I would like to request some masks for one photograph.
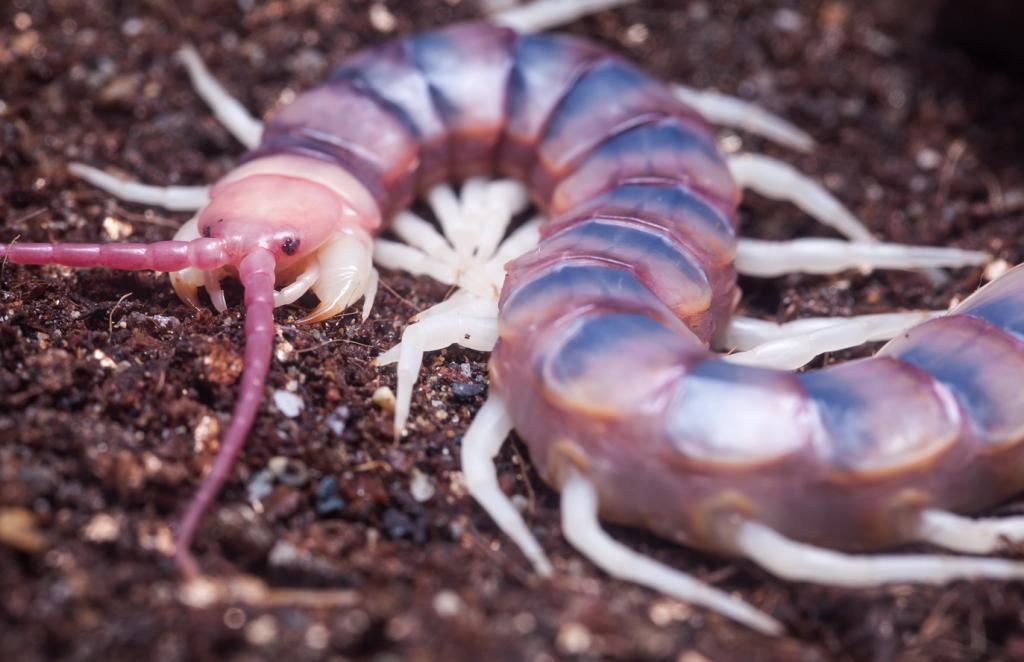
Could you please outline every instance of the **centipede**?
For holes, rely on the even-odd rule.
[[[783,325],[737,316],[737,273],[768,277],[789,272],[830,273],[854,266],[927,271],[984,264],[990,256],[975,251],[882,244],[823,187],[776,158],[720,151],[713,125],[758,133],[794,150],[811,150],[814,142],[796,127],[740,100],[659,80],[622,56],[583,38],[543,30],[617,3],[545,0],[465,23],[372,46],[349,57],[325,81],[259,121],[225,91],[191,46],[179,53],[197,91],[248,151],[237,166],[211,186],[155,187],[115,178],[94,166],[73,163],[69,171],[119,198],[196,213],[171,240],[147,244],[7,243],[0,257],[11,264],[165,271],[181,300],[199,308],[201,288],[219,312],[228,307],[221,281],[236,277],[244,288],[245,350],[236,406],[216,457],[175,532],[175,560],[186,578],[202,574],[191,551],[199,526],[231,472],[260,408],[273,352],[274,310],[312,292],[320,302],[298,324],[319,324],[362,301],[363,318],[371,314],[380,266],[431,277],[454,287],[454,295],[412,319],[399,344],[380,353],[378,366],[397,365],[396,437],[404,434],[423,353],[455,344],[490,352],[489,396],[460,443],[467,489],[543,577],[555,570],[519,511],[499,487],[493,459],[514,429],[541,478],[561,494],[562,532],[573,547],[607,573],[710,610],[767,634],[781,634],[785,625],[771,615],[680,570],[643,556],[610,537],[600,521],[641,528],[685,546],[750,560],[787,580],[853,587],[899,582],[943,583],[963,578],[1024,579],[1024,562],[988,556],[1024,538],[1024,518],[971,518],[1024,488],[1024,266],[1010,269],[950,310],[807,319]],[[743,189],[794,203],[845,238],[776,242],[739,238],[739,207]],[[871,341],[887,342],[874,356],[816,370],[794,371],[818,355]],[[921,543],[969,555],[879,553],[907,543]],[[408,210],[419,196],[434,210],[439,228]],[[514,220],[532,207],[537,215],[514,226]]]

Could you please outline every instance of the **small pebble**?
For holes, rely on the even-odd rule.
[[[97,543],[106,543],[116,540],[120,532],[120,523],[112,515],[101,513],[94,516],[85,527],[82,533],[84,539],[90,542]]]
[[[293,567],[297,565],[300,559],[300,554],[298,549],[290,543],[280,539],[273,547],[268,556],[268,562],[271,567]]]
[[[992,281],[1006,273],[1012,266],[1008,261],[1000,258],[989,263],[984,270],[984,277],[986,281]]]
[[[317,489],[317,493],[316,512],[321,516],[334,514],[343,510],[346,505],[345,501],[338,496],[337,491],[338,484],[336,477],[330,476],[322,479]]]
[[[346,428],[347,421],[350,415],[350,411],[348,407],[343,405],[334,410],[326,419],[326,423],[328,427],[335,436],[341,436]]]
[[[577,623],[567,623],[560,628],[556,640],[556,646],[564,653],[572,655],[578,655],[587,652],[591,645],[592,641],[592,636],[590,632],[584,625]]]
[[[287,417],[292,418],[297,417],[304,407],[304,403],[301,397],[294,393],[282,390],[276,390],[273,395],[273,400],[276,407],[280,413]]]
[[[418,502],[422,503],[428,501],[435,493],[435,489],[430,477],[417,469],[413,469],[410,487],[410,492],[413,498]]]
[[[382,409],[387,412],[394,412],[395,408],[396,400],[394,393],[390,387],[386,386],[382,386],[375,390],[372,397],[373,402]]]
[[[119,220],[111,216],[106,216],[103,221],[102,226],[108,238],[115,241],[121,240],[132,235],[133,231],[133,227],[129,224]]]
[[[392,539],[399,539],[407,536],[413,533],[413,523],[410,517],[403,512],[390,507],[384,514],[383,519],[383,523],[388,535]]]
[[[213,441],[219,436],[219,421],[215,418],[205,414],[200,420],[193,433],[194,443],[194,451],[197,453],[205,452]]]
[[[459,595],[452,591],[448,590],[443,590],[435,595],[433,601],[433,607],[437,614],[443,617],[450,617],[455,615],[461,610],[462,604],[462,600]]]
[[[383,3],[375,3],[370,6],[369,15],[370,22],[374,29],[382,33],[390,33],[397,27],[397,19]]]
[[[307,646],[314,650],[322,650],[326,649],[329,642],[329,632],[323,624],[317,623],[310,626],[306,631],[304,639]]]
[[[268,469],[276,478],[281,483],[293,487],[299,487],[305,484],[309,478],[309,473],[305,464],[297,459],[280,456],[276,456],[271,458],[267,465]]]
[[[36,528],[36,522],[34,514],[29,510],[21,508],[5,508],[0,510],[0,543],[24,552],[33,553],[42,551],[46,546],[46,541]]]
[[[469,399],[480,395],[484,393],[486,388],[483,384],[474,382],[469,383],[452,383],[451,388],[452,392],[455,397],[463,399]]]
[[[247,493],[249,501],[254,502],[262,501],[272,493],[274,482],[274,474],[270,471],[265,469],[256,473],[249,482],[247,486]]]
[[[931,170],[936,168],[942,163],[942,157],[936,150],[929,148],[923,148],[916,155],[916,163],[918,167],[924,170]]]
[[[273,615],[268,614],[264,614],[248,624],[245,629],[245,637],[248,643],[258,646],[266,645],[272,642],[277,638],[278,632],[277,623]]]

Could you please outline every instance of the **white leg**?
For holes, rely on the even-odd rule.
[[[204,272],[204,285],[214,307],[217,311],[222,313],[227,310],[227,306],[225,294],[221,286],[220,282],[224,274],[219,270]]]
[[[843,235],[855,241],[872,242],[874,238],[862,223],[833,196],[819,184],[783,162],[759,154],[741,154],[728,157],[728,165],[737,184],[772,199],[789,201],[820,222],[833,228]]]
[[[1009,545],[1024,541],[1024,517],[1019,516],[1015,517],[974,519],[960,516],[949,512],[930,509],[922,513],[918,532],[920,540],[954,551],[977,554],[983,554],[1007,549]]]
[[[370,274],[366,285],[361,313],[361,321],[365,322],[368,318],[373,308],[379,287],[379,271],[375,268],[371,268]]]
[[[466,220],[462,210],[462,206],[453,189],[448,184],[441,184],[428,191],[427,200],[432,210],[438,219],[445,236],[461,258],[470,254],[475,241],[475,231]]]
[[[444,237],[438,233],[434,226],[422,218],[411,212],[406,211],[397,214],[390,227],[400,239],[410,246],[418,249],[430,257],[453,268],[458,268],[460,262],[459,258]]]
[[[639,584],[686,602],[702,606],[766,634],[780,635],[784,628],[779,622],[748,604],[706,584],[687,574],[643,556],[612,539],[601,527],[598,518],[598,496],[594,485],[577,471],[570,469],[562,490],[561,506],[563,533],[570,543],[596,565],[612,576]]]
[[[507,26],[524,33],[541,31],[570,23],[578,19],[598,12],[627,4],[634,0],[536,0],[530,3],[501,10],[490,15],[490,20],[497,24]]]
[[[498,314],[497,301],[491,298],[485,298],[479,297],[466,290],[459,290],[449,298],[422,311],[413,316],[410,321],[416,322],[434,317],[458,313],[474,317],[483,317],[497,319]]]
[[[831,274],[854,268],[902,269],[907,270],[937,267],[957,267],[983,265],[992,258],[985,252],[949,248],[880,243],[858,243],[832,239],[809,238],[782,242],[747,239],[739,239],[736,267],[741,274],[759,277],[773,277],[788,273]]]
[[[453,285],[458,281],[458,274],[455,268],[436,259],[419,250],[403,244],[386,240],[378,239],[374,242],[373,260],[380,266],[389,269],[401,270],[414,275],[426,275],[444,284]]]
[[[310,260],[305,270],[291,283],[274,293],[274,302],[275,308],[293,303],[303,296],[316,282],[320,276],[320,268],[319,263],[315,260]]]
[[[206,67],[197,51],[192,46],[187,46],[178,51],[178,57],[185,66],[194,88],[198,94],[211,109],[218,120],[244,146],[251,149],[259,144],[263,130],[262,123],[254,118],[239,101],[233,98],[230,94],[213,76]]]
[[[793,339],[803,342],[808,335],[826,328],[853,323],[860,324],[864,332],[866,342],[889,340],[905,330],[934,317],[943,315],[946,311],[910,311],[906,312],[874,314],[851,317],[819,317],[805,318],[781,324],[759,319],[741,316],[732,317],[723,332],[716,337],[713,343],[716,349],[727,351],[747,351],[769,342]]]
[[[395,412],[395,435],[400,435],[406,424],[411,406],[412,391],[422,364],[424,352],[437,350],[455,344],[479,351],[491,351],[497,340],[497,320],[493,318],[469,317],[458,312],[443,317],[435,316],[410,325],[404,330],[397,358],[397,388]],[[377,365],[386,365],[396,359],[390,351],[377,359]]]
[[[466,263],[472,262],[477,253],[487,226],[493,222],[502,225],[501,219],[492,218],[496,212],[487,206],[487,189],[489,182],[485,177],[474,177],[467,180],[463,185],[460,192],[460,208],[466,234],[472,238],[466,242],[458,249],[460,259]]]
[[[513,217],[526,209],[530,203],[527,189],[519,182],[512,180],[499,180],[488,183],[483,203],[489,214],[486,221],[483,225],[477,251],[477,257],[482,260],[492,258],[502,240]]]
[[[365,295],[372,280],[373,265],[372,260],[374,245],[373,239],[366,231],[350,228],[344,232],[340,232],[317,251],[317,255],[320,271],[319,276],[311,288],[321,301],[316,308],[297,322],[301,324],[318,322],[339,314]]]
[[[724,360],[734,363],[758,367],[794,370],[806,364],[822,353],[842,350],[859,346],[867,342],[889,340],[907,329],[941,313],[934,314],[925,312],[900,315],[889,315],[856,317],[804,333],[767,341],[748,350],[723,356]]]
[[[553,569],[544,551],[506,495],[502,492],[498,483],[494,460],[513,427],[504,403],[498,395],[491,393],[461,441],[461,464],[466,486],[470,494],[487,513],[502,532],[507,535],[529,560],[538,574],[546,577],[553,575]]]
[[[545,219],[538,216],[525,223],[513,232],[498,248],[494,255],[486,263],[484,267],[495,288],[500,291],[505,277],[505,267],[506,263],[523,255],[535,247],[540,240],[540,228]]]
[[[205,206],[209,201],[209,186],[154,186],[116,178],[96,168],[80,163],[70,163],[67,170],[75,176],[120,199],[126,201],[159,206],[172,211],[195,211]]]
[[[198,294],[198,289],[205,286],[205,272],[194,267],[190,267],[181,271],[170,273],[169,276],[172,286],[182,301],[198,309],[200,305]],[[174,236],[174,240],[183,241],[190,241],[200,236],[197,219],[199,215],[195,215],[181,226]]]
[[[810,152],[815,144],[812,137],[788,121],[754,104],[738,98],[709,90],[700,90],[682,85],[675,85],[674,89],[678,97],[685,103],[693,107],[710,123],[739,129],[761,136],[776,143],[801,152]]]
[[[961,579],[980,578],[1003,579],[1024,579],[1024,563],[1001,559],[934,555],[851,555],[820,548],[788,539],[772,529],[756,522],[747,521],[738,526],[735,542],[738,550],[760,565],[782,578],[795,581],[804,581],[825,585],[856,588],[908,582],[932,584],[942,584]]]

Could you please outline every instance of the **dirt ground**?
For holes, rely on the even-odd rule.
[[[749,600],[786,623],[788,636],[769,640],[724,619],[604,576],[562,540],[555,494],[537,478],[518,442],[499,456],[500,481],[525,505],[528,520],[557,568],[554,580],[541,581],[465,493],[458,470],[458,444],[486,386],[486,355],[452,348],[429,356],[415,393],[411,431],[397,444],[389,436],[390,414],[371,397],[380,386],[394,386],[394,372],[371,366],[373,356],[395,343],[408,317],[447,295],[444,286],[396,273],[385,273],[378,307],[365,324],[352,314],[309,328],[293,325],[309,302],[277,311],[280,333],[268,391],[290,390],[303,402],[296,417],[284,416],[268,397],[232,478],[201,530],[196,549],[203,567],[219,577],[244,572],[280,589],[258,601],[208,605],[182,589],[168,553],[172,527],[215,453],[217,432],[233,406],[243,344],[240,310],[195,312],[178,301],[164,275],[5,266],[0,282],[0,659],[245,660],[265,659],[474,660],[620,659],[624,660],[1017,659],[1024,657],[1024,594],[1020,586],[979,581],[935,588],[900,585],[862,592],[782,582],[750,564],[693,552],[637,531],[613,530],[631,546]],[[601,40],[663,76],[748,97],[808,128],[821,145],[813,155],[796,154],[744,135],[723,133],[730,145],[777,155],[821,179],[885,240],[983,249],[1012,264],[1024,257],[1024,131],[1024,86],[1009,74],[988,70],[933,35],[934,3],[837,0],[682,2],[638,0],[635,5],[574,23],[570,30]],[[413,2],[220,1],[6,0],[0,7],[0,241],[168,239],[186,215],[117,202],[66,174],[73,159],[152,182],[194,184],[216,180],[243,152],[198,100],[171,54],[184,42],[197,43],[212,69],[249,108],[264,112],[321,80],[333,65],[358,46],[480,15],[472,0]],[[892,273],[744,280],[744,312],[776,320],[947,306],[983,282],[982,270],[961,270],[937,287],[918,274]],[[743,209],[746,235],[775,238],[827,234],[789,206],[752,199]],[[289,592],[301,587],[336,588],[332,608],[288,605]],[[992,512],[1024,512],[1021,500]]]

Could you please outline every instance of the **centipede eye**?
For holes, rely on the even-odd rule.
[[[281,249],[284,254],[290,256],[294,255],[298,251],[300,240],[289,236],[282,244]]]

